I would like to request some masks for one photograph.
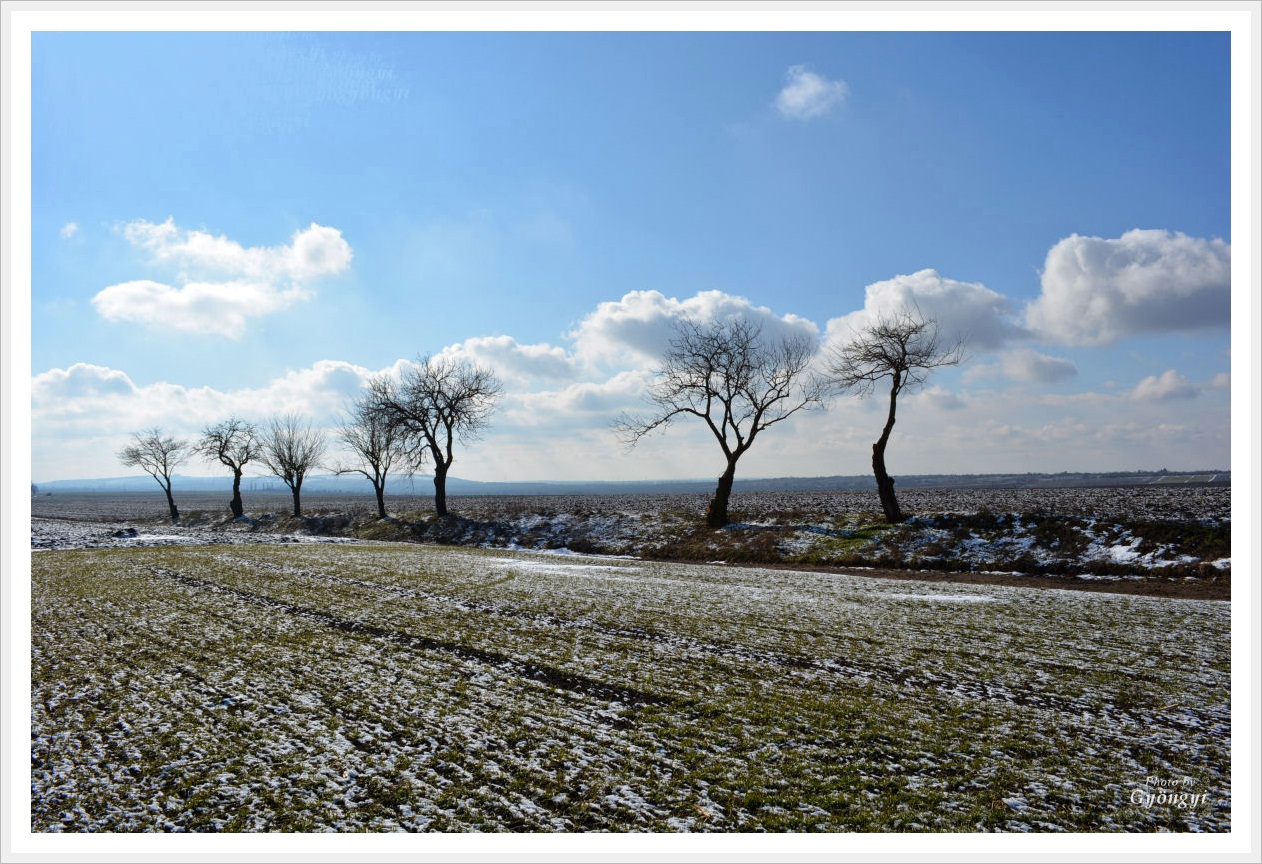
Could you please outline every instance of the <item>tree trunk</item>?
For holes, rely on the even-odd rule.
[[[379,518],[386,519],[387,515],[384,500],[384,479],[381,483],[374,482],[374,488],[376,496]]]
[[[163,486],[164,491],[167,499],[172,522],[175,526],[179,524],[179,514],[178,509],[174,501],[171,489],[169,483]]]
[[[300,494],[300,484],[291,487],[293,499],[293,517],[301,517]]]
[[[234,518],[238,518],[242,517],[244,512],[240,489],[242,475],[240,471],[234,471],[233,488],[233,496],[230,504],[230,508]]]
[[[872,462],[880,501],[887,522],[891,524],[897,524],[906,520],[906,516],[902,513],[895,496],[894,485],[894,479],[888,475],[884,461],[884,453],[886,438],[884,437],[873,445],[873,457]]]
[[[444,517],[448,515],[445,484],[447,473],[447,466],[437,461],[435,464],[434,482],[435,492],[435,508],[436,512],[439,517]]]
[[[728,506],[734,480],[736,461],[730,460],[725,471],[719,478],[713,499],[707,509],[706,516],[707,525],[712,528],[721,528],[729,523]]]
[[[886,469],[884,457],[886,447],[896,420],[896,399],[902,383],[900,375],[895,374],[891,387],[888,416],[880,438],[874,443],[872,463],[881,505],[887,522],[891,524],[899,524],[906,520],[897,502],[894,489],[894,479],[889,476]]]

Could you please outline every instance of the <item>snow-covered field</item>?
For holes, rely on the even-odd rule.
[[[39,831],[626,831],[1080,831],[1230,831],[1229,603],[1010,587],[881,580],[838,574],[664,563],[622,558],[385,543],[281,542],[187,542],[195,527],[112,538],[119,526],[106,524],[32,554],[32,830]]]

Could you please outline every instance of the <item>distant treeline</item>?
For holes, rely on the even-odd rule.
[[[901,475],[897,479],[898,488],[1061,488],[1189,484],[1230,486],[1230,471],[1162,472],[1146,472],[978,474]],[[629,481],[485,482],[448,478],[448,492],[453,495],[592,495],[704,493],[713,491],[714,479]],[[872,474],[835,476],[737,479],[733,487],[736,492],[859,490],[876,488]],[[89,480],[67,480],[33,484],[33,494],[71,493],[154,492],[152,479],[145,476]],[[308,479],[302,488],[311,494],[371,495],[362,478],[319,474]],[[176,477],[179,487],[187,492],[230,493],[231,477]],[[386,487],[391,495],[427,495],[433,491],[428,475],[390,479]],[[243,488],[252,493],[288,493],[286,487],[277,478],[249,477],[243,479]]]

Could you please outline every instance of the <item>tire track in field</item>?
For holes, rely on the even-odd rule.
[[[869,661],[860,663],[846,658],[817,658],[659,632],[639,627],[621,627],[541,613],[362,579],[228,555],[218,558],[255,569],[263,569],[291,576],[364,588],[374,592],[448,605],[460,610],[519,620],[536,625],[574,630],[668,647],[675,650],[745,662],[762,663],[783,669],[822,673],[857,681],[930,692],[969,701],[987,701],[1053,712],[1072,718],[1094,717],[1112,724],[1124,723],[1165,726],[1183,733],[1201,733],[1220,722],[1209,710],[1182,708],[1183,718],[1164,714],[1143,714],[1110,704],[1102,705],[1084,699],[1031,690],[1016,690],[1001,684],[966,678],[941,671],[934,672]],[[682,700],[697,717],[717,710],[693,700]]]
[[[1224,723],[1213,709],[1180,708],[1180,715],[1141,713],[1111,704],[1102,705],[1086,700],[1044,691],[1016,690],[1001,684],[951,674],[872,661],[858,662],[842,657],[819,658],[664,633],[640,627],[620,627],[520,609],[396,585],[385,585],[374,581],[227,555],[220,559],[255,568],[317,581],[341,584],[407,598],[449,605],[464,612],[474,612],[554,628],[563,628],[668,647],[678,651],[745,662],[756,662],[789,670],[814,672],[894,687],[933,692],[967,701],[987,701],[1037,710],[1052,711],[1072,719],[1088,719],[1114,725],[1126,723],[1152,727],[1157,724],[1187,734],[1201,734]],[[716,708],[691,700],[679,700],[697,715],[710,714]]]
[[[524,679],[584,696],[634,707],[675,704],[674,700],[635,688],[607,683],[590,677],[511,657],[507,655],[462,644],[388,629],[340,617],[326,611],[193,577],[172,569],[152,566],[147,568],[154,574],[191,587],[205,589],[232,596],[252,604],[298,616],[337,631],[380,638],[411,649],[443,653],[492,667]]]

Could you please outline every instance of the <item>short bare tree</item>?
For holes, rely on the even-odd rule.
[[[375,384],[370,383],[368,393],[355,401],[350,408],[349,416],[342,421],[338,436],[356,461],[351,465],[339,465],[334,468],[336,474],[362,473],[371,483],[375,492],[379,517],[383,519],[387,518],[384,498],[387,476],[396,462],[402,461],[401,442],[385,413],[376,407],[373,397]]]
[[[886,520],[892,524],[902,523],[907,518],[900,508],[894,491],[894,480],[886,470],[885,452],[896,418],[897,401],[900,394],[922,385],[933,369],[961,364],[964,358],[964,341],[962,337],[949,345],[942,345],[937,321],[922,315],[919,310],[883,314],[857,332],[853,339],[828,352],[828,371],[836,385],[843,390],[865,397],[872,394],[881,381],[889,379],[889,398],[887,418],[879,438],[872,446],[872,463],[879,497]]]
[[[311,471],[318,467],[326,449],[325,434],[299,415],[290,413],[272,418],[261,434],[261,445],[259,459],[272,474],[280,478],[290,489],[293,500],[293,516],[301,517],[301,487],[304,480]]]
[[[816,348],[814,339],[804,335],[765,340],[758,325],[744,318],[730,318],[707,324],[686,319],[678,324],[648,398],[657,408],[647,416],[623,415],[613,426],[623,440],[632,447],[652,431],[665,427],[680,417],[696,417],[712,432],[726,460],[706,516],[708,526],[718,528],[729,523],[728,507],[738,461],[750,449],[761,432],[803,410],[823,405],[827,388],[825,383],[812,374],[810,367]]]
[[[193,452],[189,443],[164,434],[156,427],[145,431],[134,433],[132,443],[118,452],[117,457],[124,466],[140,468],[155,478],[165,493],[173,524],[179,524],[179,513],[172,494],[172,476],[175,468],[187,461]]]
[[[384,416],[411,470],[418,470],[427,462],[433,462],[436,512],[439,517],[447,517],[446,479],[454,460],[455,444],[475,441],[488,425],[496,400],[502,393],[502,385],[490,370],[468,361],[441,357],[425,357],[405,371],[397,384],[385,377],[371,381],[369,398],[373,410]]]
[[[234,417],[217,424],[205,427],[201,437],[194,446],[194,451],[209,461],[218,461],[231,470],[233,475],[232,496],[230,508],[234,518],[240,518],[245,514],[240,489],[244,468],[248,463],[259,458],[262,446],[257,426]]]

